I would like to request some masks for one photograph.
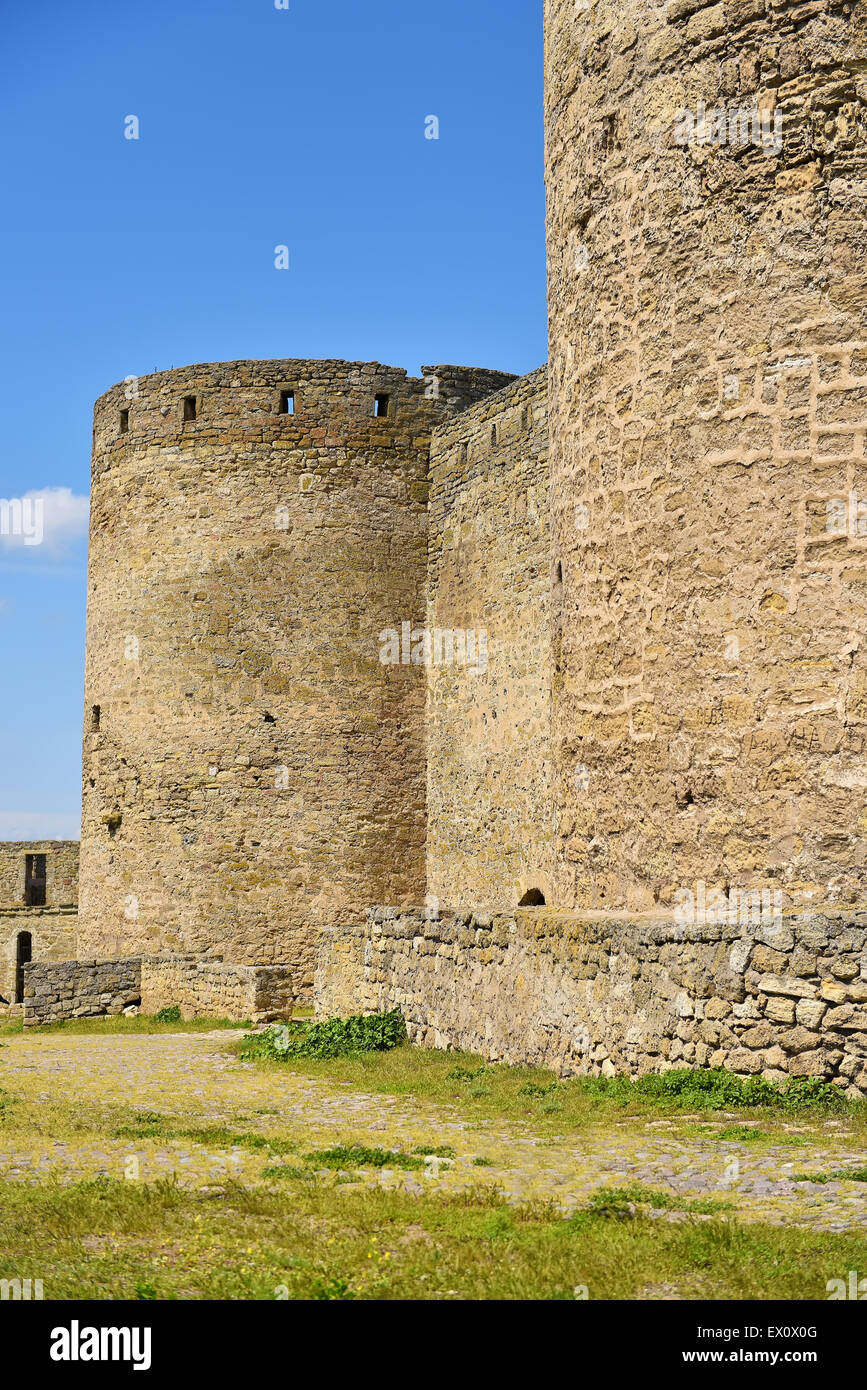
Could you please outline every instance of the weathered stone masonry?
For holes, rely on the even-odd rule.
[[[771,1080],[810,1076],[838,1081],[856,1094],[867,1090],[867,913],[803,913],[745,931],[738,925],[680,925],[669,919],[570,915],[528,910],[494,914],[444,914],[438,922],[421,910],[378,908],[352,930],[325,932],[320,947],[317,1000],[323,1015],[401,1008],[413,1040],[429,1047],[467,1049],[498,1061],[544,1065],[564,1074],[636,1074],[686,1065],[724,1067],[740,1075],[761,1075]]]
[[[0,842],[0,995],[14,1005],[21,1002],[21,960],[60,961],[75,958],[77,946],[77,914],[79,846],[77,842]],[[44,879],[31,876],[39,866],[44,866]]]
[[[428,667],[427,716],[427,891],[443,905],[488,908],[513,907],[530,888],[540,890],[550,902],[553,886],[553,828],[549,779],[551,694],[547,370],[543,368],[507,386],[435,430],[432,443],[429,515],[428,627],[431,631],[463,629],[486,633],[485,669],[456,664]]]
[[[669,3],[545,0],[550,367],[525,378],[439,366],[417,380],[376,363],[245,362],[189,367],[113,388],[96,404],[84,766],[82,948],[88,955],[221,954],[237,968],[286,964],[309,992],[318,935],[317,1008],[324,1013],[402,1006],[419,1041],[575,1071],[718,1065],[764,1077],[819,1076],[867,1091],[867,388],[867,0],[673,0]],[[429,630],[486,633],[486,663],[381,664],[377,634],[424,621]],[[679,925],[671,910],[680,892],[779,893],[783,919],[765,927]],[[682,113],[703,107],[780,118],[780,146],[761,145],[738,123],[723,143],[679,141]],[[534,913],[514,911],[528,892],[546,903]],[[843,530],[828,527],[829,507],[846,506]]]
[[[822,0],[672,0],[668,4],[547,1],[545,30],[550,352],[551,516],[554,556],[564,575],[555,613],[552,782],[558,829],[556,902],[564,909],[648,910],[670,903],[675,888],[696,882],[780,886],[794,905],[867,900],[867,552],[863,535],[828,532],[827,502],[867,493],[867,6]],[[677,143],[678,112],[697,110],[761,110],[782,121],[781,152],[738,138],[723,145]]]
[[[291,1017],[295,999],[293,969],[284,966],[256,967],[228,964],[212,958],[174,956],[169,953],[151,957],[130,957],[109,961],[81,960],[57,964],[37,963],[25,967],[24,1020],[25,1028],[72,1018],[111,1016],[138,1007],[151,1015],[164,1008],[179,1007],[183,1018],[204,1017],[229,1018],[260,1023]]]
[[[80,952],[96,956],[174,951],[218,954],[241,964],[294,963],[302,991],[310,992],[317,929],[353,915],[361,903],[420,900],[425,892],[424,684],[415,669],[380,664],[379,631],[424,619],[429,444],[434,424],[512,379],[503,373],[448,367],[428,367],[420,380],[380,364],[290,360],[199,365],[116,386],[98,401],[95,412],[85,713]]]

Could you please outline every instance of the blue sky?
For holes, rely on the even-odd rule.
[[[0,535],[0,713],[4,734],[0,778],[0,839],[78,837],[86,564],[86,509],[93,400],[124,376],[202,361],[293,356],[375,359],[417,372],[423,363],[449,362],[527,372],[546,360],[541,0],[377,0],[289,0],[285,11],[266,0],[51,0],[0,4],[0,137],[4,190],[0,237],[0,499],[41,494],[45,520],[42,544]],[[290,270],[273,267],[277,245],[289,246]],[[124,139],[125,118],[138,116],[140,139]],[[439,118],[439,140],[425,139],[425,118]]]

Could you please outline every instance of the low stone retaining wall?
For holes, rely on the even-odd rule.
[[[32,963],[24,967],[24,1027],[68,1019],[119,1014],[126,1007],[140,1003],[141,962],[137,958],[101,962],[91,961],[69,961],[61,963]]]
[[[150,1014],[177,1004],[184,1018],[213,1016],[261,1023],[291,1017],[295,998],[294,971],[286,966],[247,966],[227,963],[210,958],[166,954],[142,959],[141,1007],[143,1012]]]
[[[293,972],[289,967],[276,966],[250,967],[207,958],[167,955],[106,961],[68,961],[54,964],[34,963],[24,968],[24,1024],[30,1026],[74,1018],[119,1014],[124,1008],[138,1004],[146,1014],[177,1005],[183,1018],[216,1017],[261,1023],[291,1017],[295,996]]]
[[[783,1082],[789,1076],[814,1076],[841,1082],[853,1095],[867,1092],[867,912],[825,910],[786,916],[769,925],[684,925],[669,919],[644,919],[596,914],[581,917],[536,910],[497,914],[448,914],[430,921],[424,909],[375,908],[357,926],[331,929],[321,937],[316,983],[317,1016],[402,1009],[412,1039],[429,1047],[467,1049],[498,1061],[545,1065],[564,1075],[658,1072],[681,1066],[712,1066]]]

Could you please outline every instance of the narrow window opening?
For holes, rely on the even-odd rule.
[[[24,995],[24,967],[32,961],[32,938],[30,933],[22,932],[17,936],[16,951],[16,968],[15,1003],[23,1003]]]
[[[494,423],[491,428],[491,445],[496,447],[498,440],[498,434],[497,425],[498,424]]]
[[[465,441],[461,445],[461,464],[466,464],[468,457],[468,445]]]
[[[26,856],[25,865],[25,905],[30,906],[45,906],[46,902],[47,874],[47,856],[43,854],[31,854]]]
[[[563,580],[563,567],[561,562],[558,562],[556,570],[556,585],[558,589],[562,588]]]
[[[387,416],[389,411],[390,397],[386,394],[379,394],[375,395],[374,414],[377,417],[383,417]]]
[[[124,409],[120,411],[120,433],[125,435],[129,430],[129,409]]]
[[[197,400],[196,396],[188,396],[184,398],[183,417],[185,422],[190,421],[195,421],[197,418]]]
[[[101,712],[101,705],[93,705],[91,711],[91,731],[96,732],[100,730]]]
[[[519,901],[518,907],[524,907],[541,906],[545,905],[545,898],[539,889],[534,888],[527,891]]]
[[[282,391],[280,398],[280,413],[291,416],[295,414],[295,396],[294,391]]]

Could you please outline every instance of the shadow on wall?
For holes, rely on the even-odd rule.
[[[545,906],[546,902],[545,898],[542,892],[536,888],[531,888],[519,899],[518,907],[528,907]]]

